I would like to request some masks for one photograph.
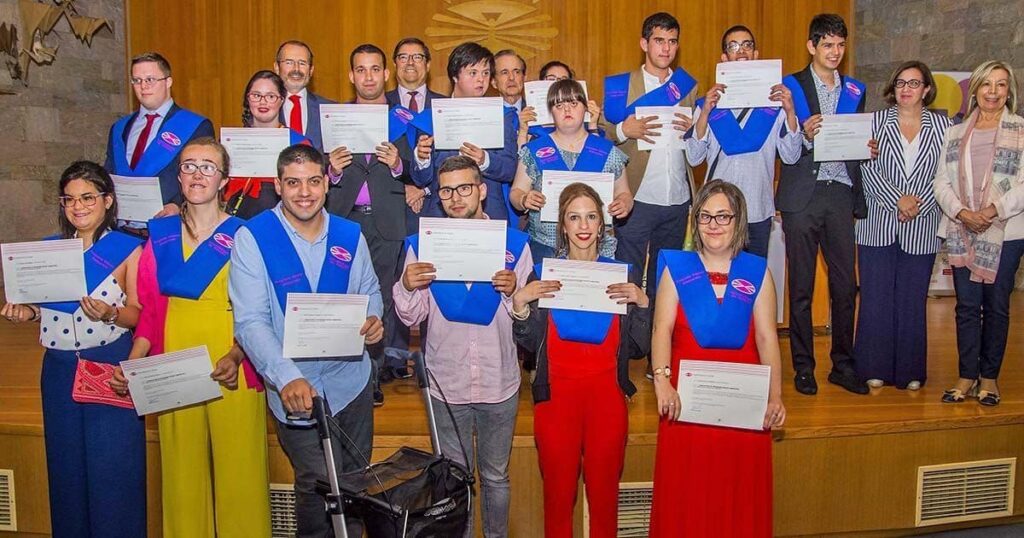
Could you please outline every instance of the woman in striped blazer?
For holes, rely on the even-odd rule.
[[[912,390],[918,390],[926,379],[927,336],[926,331],[926,298],[939,241],[936,234],[941,214],[934,196],[932,185],[945,132],[952,122],[948,117],[924,109],[936,98],[934,80],[928,67],[920,61],[909,61],[898,67],[891,76],[883,94],[890,106],[874,113],[873,129],[879,152],[878,158],[864,163],[861,169],[869,216],[856,224],[861,301],[853,356],[857,370],[873,389],[888,384]]]

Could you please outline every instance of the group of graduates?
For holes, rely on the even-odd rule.
[[[519,400],[521,355],[530,371],[536,444],[544,488],[544,535],[571,538],[578,477],[584,474],[592,537],[616,535],[618,482],[625,457],[630,360],[649,356],[660,421],[651,536],[772,535],[771,428],[784,424],[774,282],[765,260],[775,210],[781,211],[789,269],[790,339],[798,392],[816,394],[810,309],[817,253],[823,251],[828,268],[833,332],[829,381],[859,395],[885,383],[915,390],[925,381],[924,300],[941,212],[958,231],[957,291],[970,286],[990,335],[990,289],[1021,257],[1010,226],[991,226],[1024,207],[981,203],[994,187],[962,188],[942,141],[950,120],[922,108],[934,98],[934,81],[925,65],[912,61],[895,72],[885,93],[892,107],[876,113],[871,162],[814,162],[812,152],[823,115],[864,111],[865,86],[837,71],[847,45],[847,27],[838,15],[820,14],[810,23],[807,46],[812,62],[770,90],[779,107],[728,110],[715,107],[728,88],[716,83],[698,99],[697,81],[675,63],[681,32],[673,15],[656,12],[641,28],[642,67],[605,78],[603,107],[588,98],[569,65],[555,60],[540,68],[539,79],[554,81],[546,100],[554,125],[537,125],[537,111],[522,102],[527,63],[511,49],[495,53],[472,41],[453,48],[446,65],[454,99],[483,96],[493,86],[505,101],[504,148],[486,149],[465,142],[457,151],[435,149],[429,119],[432,100],[448,98],[426,87],[432,52],[418,37],[400,40],[390,56],[398,88],[385,92],[391,71],[385,51],[362,44],[349,57],[356,104],[388,104],[392,135],[371,154],[323,148],[319,106],[333,102],[308,90],[314,71],[313,50],[297,40],[279,46],[272,70],[255,72],[242,94],[243,127],[289,130],[292,144],[278,155],[276,177],[231,177],[230,158],[208,119],[173,103],[171,65],[157,52],[132,58],[130,81],[141,108],[112,125],[105,166],[83,161],[70,165],[60,179],[59,236],[84,241],[89,295],[79,302],[4,306],[1,314],[15,322],[38,321],[44,348],[42,392],[53,536],[137,537],[146,535],[145,441],[142,421],[126,401],[129,389],[119,361],[206,345],[223,398],[159,414],[163,531],[165,537],[270,536],[266,408],[294,472],[298,537],[333,535],[316,482],[327,478],[323,450],[309,414],[316,395],[333,409],[336,465],[341,473],[366,467],[373,445],[374,407],[384,404],[381,383],[408,375],[409,328],[419,326],[442,453],[479,475],[483,535],[509,535],[509,462]],[[772,373],[763,432],[678,422],[681,404],[675,388],[680,358],[771,365]],[[418,261],[418,220],[420,216],[507,220],[505,266],[488,282],[438,282],[433,264]],[[289,292],[368,295],[363,354],[303,360],[285,358],[282,345]],[[629,280],[607,288],[609,298],[627,306],[624,315],[537,308],[562,285],[539,277],[548,258],[629,264]],[[983,74],[975,92],[996,91],[1003,101],[980,99],[971,127],[977,135],[993,129],[988,153],[970,151],[977,174],[989,166],[1011,175],[991,116],[1016,105],[1012,71],[1000,63]],[[119,223],[112,175],[158,177],[166,206],[147,223]],[[989,354],[963,350],[992,345],[975,326],[978,342],[961,341],[961,383],[943,398],[961,402],[979,379],[989,403],[999,403]],[[582,182],[571,185],[555,200],[546,199],[541,185],[544,171],[606,172],[616,178],[610,201]],[[755,35],[742,25],[723,33],[721,62],[758,59]],[[1000,266],[975,258],[975,237],[1002,244],[1018,258]],[[666,125],[635,113],[638,106],[693,106]],[[80,403],[77,390],[92,378],[111,388],[109,403]],[[861,257],[861,335],[854,346],[855,257]],[[683,147],[638,148],[660,136],[678,136]],[[936,199],[932,185],[945,165],[949,187]],[[695,191],[692,166],[708,164],[703,187]],[[545,204],[558,204],[557,222],[540,220]],[[957,324],[973,311],[957,302]],[[350,535],[361,535],[361,521],[349,519]],[[785,164],[774,192],[776,158]],[[696,249],[682,251],[689,228]]]

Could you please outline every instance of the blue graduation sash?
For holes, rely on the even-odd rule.
[[[143,240],[135,236],[112,230],[104,235],[91,247],[83,253],[87,292],[90,296],[100,284],[137,248],[142,244]],[[45,308],[72,314],[80,307],[80,302],[76,301],[42,303]],[[49,236],[46,240],[60,239],[60,236]]]
[[[501,301],[501,293],[496,290],[490,282],[473,282],[467,287],[465,282],[455,281],[433,281],[428,288],[442,315],[449,321],[488,326],[493,320]],[[528,235],[518,230],[507,228],[506,239],[505,268],[512,271],[524,252],[529,239]],[[418,235],[412,235],[406,238],[405,249],[411,248],[418,255]]]
[[[751,110],[745,125],[741,127],[737,118],[730,109],[714,109],[709,113],[708,123],[724,153],[729,156],[753,152],[760,150],[769,136],[781,108],[771,107],[759,107]],[[701,98],[696,101],[695,107],[702,107],[705,98]]]
[[[162,295],[197,300],[202,295],[220,271],[229,260],[234,242],[234,234],[245,221],[235,217],[230,217],[220,224],[211,236],[196,248],[187,261],[184,258],[182,243],[182,223],[179,215],[149,220],[150,239],[157,265],[157,278],[160,290]]]
[[[559,309],[549,309],[549,314],[561,339],[590,344],[602,344],[606,339],[614,317],[619,314]],[[535,273],[539,279],[543,277],[543,261],[535,265]],[[625,263],[600,256],[597,261],[607,263]]]
[[[586,139],[583,147],[572,169],[568,167],[556,145],[550,135],[545,135],[530,142],[525,145],[533,156],[539,170],[594,172],[602,172],[613,147],[613,143],[606,139],[591,134]]]
[[[696,80],[682,68],[678,67],[666,83],[640,97],[633,102],[627,105],[630,72],[606,77],[604,91],[605,98],[604,107],[604,112],[607,119],[614,124],[618,124],[630,116],[635,114],[635,108],[639,106],[668,106],[675,105],[687,95],[696,85]]]
[[[423,113],[416,113],[400,105],[391,108],[389,114],[388,137],[389,141],[394,142],[403,136],[405,136],[410,148],[415,149],[418,137],[417,128],[414,124],[414,120]]]
[[[145,150],[136,169],[132,169],[127,158],[126,143],[122,136],[129,122],[135,115],[123,116],[114,125],[112,135],[112,155],[114,162],[114,173],[118,175],[140,177],[154,177],[171,163],[205,118],[186,109],[178,108],[174,114],[163,120],[156,136]]]
[[[664,249],[659,253],[657,273],[660,277],[666,267],[674,284],[689,325],[698,344],[704,349],[741,349],[746,342],[755,301],[767,267],[767,262],[765,258],[742,252],[733,260],[730,268],[728,284],[721,305],[717,300],[710,280],[697,252]]]
[[[843,86],[836,109],[836,114],[855,113],[861,100],[865,93],[866,87],[862,82],[847,76],[841,76]],[[807,98],[798,80],[792,75],[788,75],[781,81],[791,90],[795,111],[801,125],[812,115]]]
[[[309,293],[313,291],[302,264],[280,219],[274,211],[264,211],[244,224],[255,238],[276,294],[279,308],[284,312],[288,293]],[[328,215],[327,252],[321,270],[316,293],[347,294],[351,269],[359,246],[360,226],[356,223],[335,215]]]
[[[535,125],[531,125],[528,129],[528,133],[531,139],[534,139],[549,135],[555,131],[555,126]]]

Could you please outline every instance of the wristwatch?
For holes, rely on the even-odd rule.
[[[666,379],[670,379],[671,375],[671,370],[670,366],[663,366],[665,367],[660,367],[653,370],[653,375],[663,375]]]

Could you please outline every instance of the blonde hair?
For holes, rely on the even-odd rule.
[[[1017,108],[1017,84],[1014,73],[1010,65],[1005,62],[996,60],[989,60],[978,66],[971,74],[969,85],[969,102],[967,110],[967,117],[971,114],[977,106],[977,100],[976,95],[982,84],[994,70],[1000,69],[1005,71],[1008,75],[1008,97],[1006,103],[1006,108],[1012,113],[1016,112]]]

